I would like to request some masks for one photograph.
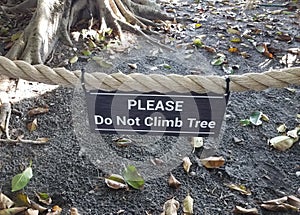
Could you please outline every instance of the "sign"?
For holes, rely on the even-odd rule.
[[[137,134],[183,136],[217,136],[220,130],[223,120],[226,107],[226,98],[224,95],[212,94],[198,94],[193,92],[185,94],[173,93],[163,94],[155,92],[148,93],[132,92],[107,92],[99,90],[86,92],[88,106],[90,129],[95,132],[115,134]]]

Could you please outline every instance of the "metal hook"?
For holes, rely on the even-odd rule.
[[[85,79],[84,78],[85,70],[83,67],[81,75],[81,84],[83,89],[86,94],[87,91],[85,85]]]
[[[225,97],[226,103],[227,105],[229,100],[230,94],[230,77],[227,76],[225,80],[226,82],[226,86]]]

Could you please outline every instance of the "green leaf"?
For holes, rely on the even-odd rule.
[[[123,173],[124,178],[126,182],[127,183],[132,187],[136,189],[141,189],[144,185],[145,182],[141,175],[138,173],[136,167],[132,165],[130,165],[126,167]]]
[[[198,47],[203,47],[204,45],[202,41],[200,40],[202,39],[197,38],[195,40],[194,38],[193,45],[194,45]]]
[[[92,54],[91,51],[86,49],[87,50],[82,50],[82,54],[85,56],[90,56]]]
[[[50,205],[52,202],[52,200],[50,196],[49,195],[49,194],[41,192],[37,192],[35,193],[39,201],[47,205]]]
[[[264,46],[262,45],[258,45],[254,47],[257,49],[256,50],[260,53],[264,53],[266,51]]]
[[[243,126],[247,126],[251,124],[250,120],[248,119],[242,119],[241,121],[240,119],[240,124]]]
[[[73,64],[77,62],[78,60],[78,56],[75,55],[75,56],[70,59],[69,62],[71,64]]]
[[[216,59],[212,60],[211,64],[215,66],[217,66],[221,65],[226,61],[226,57],[224,56],[225,57],[221,56]]]
[[[12,192],[14,192],[23,189],[28,183],[33,176],[33,174],[31,166],[29,166],[21,173],[14,176],[12,180]]]
[[[168,64],[164,64],[163,67],[167,69],[171,69],[172,67]]]
[[[253,112],[252,112],[249,119],[251,123],[257,126],[262,124],[261,118],[263,113],[259,111],[255,111]]]

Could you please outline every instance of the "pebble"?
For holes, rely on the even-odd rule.
[[[300,177],[300,171],[297,171],[296,174],[297,177]]]

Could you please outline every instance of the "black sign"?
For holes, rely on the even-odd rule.
[[[130,92],[107,92],[96,90],[86,93],[88,105],[89,119],[91,130],[95,132],[117,134],[142,134],[165,135],[178,136],[182,135],[187,136],[215,136],[219,133],[224,116],[226,105],[226,100],[224,95],[210,94],[199,94],[195,93],[183,94],[174,93],[162,94],[155,92],[148,93]]]

